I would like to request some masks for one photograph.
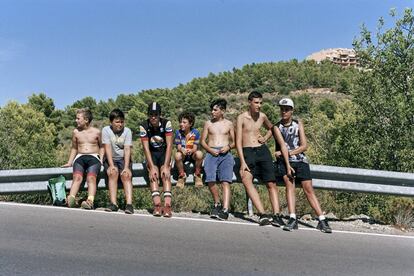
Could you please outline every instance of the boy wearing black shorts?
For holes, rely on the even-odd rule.
[[[285,98],[279,101],[281,120],[276,124],[274,128],[279,130],[282,134],[285,146],[288,148],[288,159],[290,164],[294,171],[295,179],[288,177],[284,160],[286,157],[281,157],[280,147],[280,143],[276,143],[277,166],[276,173],[278,176],[282,176],[286,187],[286,194],[290,216],[288,223],[283,228],[283,230],[290,231],[298,228],[297,218],[295,212],[295,180],[300,183],[311,206],[319,218],[319,222],[316,228],[325,233],[333,233],[322,211],[318,200],[315,194],[312,184],[312,180],[308,161],[304,152],[307,150],[307,142],[302,122],[297,120],[293,119],[294,104],[292,100],[288,98]]]
[[[154,206],[153,215],[157,216],[172,217],[171,206],[171,182],[170,178],[171,162],[171,158],[173,139],[172,135],[173,131],[171,123],[169,120],[160,117],[161,113],[161,106],[156,102],[152,102],[148,107],[148,119],[143,122],[140,126],[140,136],[143,147],[146,160],[146,164],[149,174],[151,192]],[[163,185],[164,209],[161,208],[161,199],[159,189],[159,181],[160,177]]]

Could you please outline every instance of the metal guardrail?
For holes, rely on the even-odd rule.
[[[313,178],[313,186],[317,189],[323,189],[356,192],[375,193],[383,194],[406,196],[414,197],[414,173],[407,173],[339,167],[319,165],[311,165],[311,169]],[[62,175],[67,179],[66,184],[68,190],[71,186],[72,172],[72,168],[40,168],[38,169],[4,170],[0,171],[0,194],[6,194],[32,192],[46,192],[48,180],[51,178]],[[143,187],[148,186],[147,174],[142,163],[133,163],[133,187]],[[105,175],[102,169],[97,187],[101,189],[106,189]],[[240,182],[238,174],[239,166],[237,160],[234,169],[233,181]],[[193,183],[193,178],[190,174],[186,181],[189,184]],[[177,182],[172,178],[173,185]],[[277,184],[283,187],[283,182]]]

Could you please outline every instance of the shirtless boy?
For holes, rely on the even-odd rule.
[[[156,102],[151,102],[148,107],[148,119],[143,122],[140,126],[140,136],[143,147],[146,160],[146,164],[149,174],[151,193],[154,206],[153,215],[157,216],[172,217],[171,206],[171,183],[170,178],[172,146],[173,142],[173,129],[170,121],[164,118],[161,118],[161,106]],[[159,179],[161,178],[163,186],[164,208],[161,208],[161,199],[159,189]]]
[[[72,145],[68,162],[61,167],[68,167],[73,166],[73,176],[72,185],[67,200],[67,204],[69,208],[75,207],[76,203],[75,197],[79,190],[81,184],[83,180],[83,176],[86,171],[86,179],[88,187],[88,198],[80,204],[82,208],[90,210],[94,208],[94,200],[96,193],[97,185],[96,181],[100,170],[104,153],[104,149],[101,142],[101,134],[100,130],[90,125],[93,118],[91,111],[85,108],[76,110],[76,120],[77,128],[74,129],[72,135]]]
[[[272,157],[268,148],[265,144],[272,134],[272,124],[264,113],[260,112],[261,106],[263,101],[261,93],[254,91],[248,95],[248,110],[237,117],[236,140],[236,146],[240,161],[240,175],[243,183],[248,194],[259,214],[259,225],[266,225],[271,223],[275,226],[283,226],[284,223],[280,214],[278,191],[276,184],[276,180]],[[273,211],[273,216],[266,214],[258,193],[252,182],[255,177],[266,183]],[[261,135],[260,130],[263,125],[268,130],[265,136]],[[286,147],[282,148],[282,153],[287,157],[287,152]]]
[[[204,169],[206,176],[205,182],[208,183],[208,186],[213,198],[214,202],[211,212],[211,217],[223,220],[228,220],[231,194],[230,184],[232,183],[233,173],[234,159],[230,151],[235,147],[235,134],[234,127],[232,122],[224,118],[227,102],[223,99],[217,99],[210,104],[212,119],[205,122],[201,138],[201,144],[207,153],[204,162]],[[221,183],[223,192],[223,205],[221,204],[219,194],[218,188],[216,184],[217,180]],[[208,144],[206,141],[208,138]]]
[[[279,105],[280,107],[281,120],[276,124],[275,129],[280,130],[283,136],[284,143],[288,149],[288,159],[291,166],[295,171],[295,179],[287,177],[286,174],[285,164],[286,157],[281,158],[279,149],[280,143],[276,143],[276,154],[278,158],[277,163],[277,176],[282,176],[286,187],[286,195],[290,217],[288,223],[283,228],[283,230],[290,231],[298,228],[298,224],[295,212],[295,182],[300,183],[311,206],[319,218],[319,222],[316,228],[325,233],[331,233],[332,231],[322,211],[318,200],[314,192],[309,164],[305,152],[307,149],[307,140],[302,122],[293,118],[294,104],[292,100],[288,98],[280,99]]]

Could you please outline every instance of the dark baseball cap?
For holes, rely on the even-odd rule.
[[[148,105],[148,114],[161,114],[161,108],[160,104],[156,102],[153,102]]]

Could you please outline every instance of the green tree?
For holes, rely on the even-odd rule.
[[[10,102],[0,110],[0,139],[3,143],[0,143],[0,169],[15,169],[26,168],[49,167],[56,165],[55,150],[56,144],[55,140],[56,132],[55,126],[47,121],[46,117],[43,113],[33,109],[30,105],[21,105],[15,102]]]
[[[357,107],[355,120],[351,121],[335,130],[335,139],[332,155],[336,157],[339,164],[348,166],[397,171],[414,172],[414,162],[412,156],[414,156],[414,101],[413,96],[414,88],[413,84],[414,78],[414,17],[411,9],[406,9],[402,17],[398,19],[395,11],[391,11],[390,16],[395,19],[395,25],[388,30],[384,30],[384,20],[380,18],[378,29],[374,39],[370,31],[363,25],[360,37],[353,42],[362,69],[352,90],[353,101]]]
[[[54,104],[53,99],[52,99],[48,97],[43,93],[39,93],[41,94],[32,94],[28,99],[28,104],[34,109],[38,111],[43,113],[46,117],[50,117],[52,113],[55,109],[55,105]]]

